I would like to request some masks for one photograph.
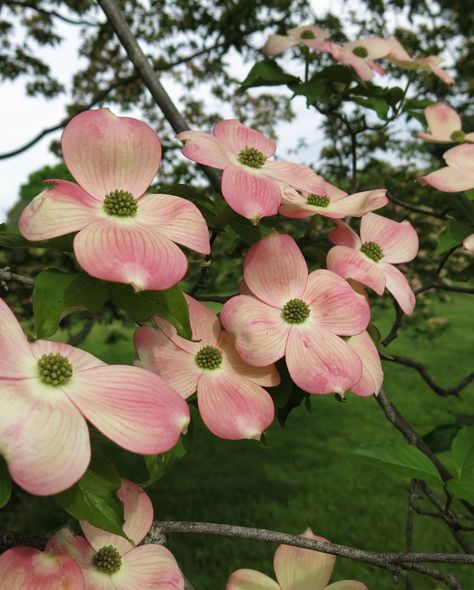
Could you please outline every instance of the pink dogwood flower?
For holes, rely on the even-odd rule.
[[[285,356],[291,378],[300,388],[309,393],[344,393],[360,380],[362,371],[360,358],[341,336],[359,335],[367,326],[370,315],[369,307],[365,297],[356,293],[347,282],[334,273],[327,270],[317,270],[309,274],[305,259],[292,237],[271,233],[250,248],[244,262],[244,277],[247,294],[238,295],[225,303],[220,315],[223,326],[235,334],[237,351],[246,362],[257,367],[266,366]]]
[[[330,44],[329,51],[334,59],[340,63],[352,66],[360,78],[365,81],[372,80],[374,72],[383,75],[385,72],[384,68],[375,62],[374,60],[383,58],[390,53],[391,45],[389,41],[379,37],[371,37],[338,45],[334,43]]]
[[[159,377],[140,368],[120,365],[109,366],[90,354],[66,344],[43,340],[28,342],[16,319],[6,304],[0,299],[0,453],[6,461],[12,478],[23,488],[32,494],[51,495],[67,489],[80,479],[88,467],[91,455],[89,435],[86,419],[108,438],[125,449],[140,454],[153,454],[165,452],[174,446],[189,423],[189,409],[183,399]]]
[[[64,555],[54,555],[48,552],[44,552],[28,547],[19,546],[9,549],[0,555],[0,587],[9,590],[85,590],[84,578],[80,568],[73,560]]]
[[[193,203],[175,196],[145,193],[159,168],[161,157],[161,145],[156,133],[146,124],[133,118],[117,117],[108,109],[100,109],[81,113],[72,119],[63,132],[61,143],[64,159],[77,184],[61,180],[52,180],[54,187],[45,190],[25,208],[19,222],[21,232],[29,241],[43,240],[71,233],[78,232],[74,239],[74,252],[79,263],[86,272],[97,278],[131,284],[135,290],[160,290],[169,288],[179,282],[187,272],[187,259],[176,243],[203,254],[208,254],[210,250],[208,230],[204,219]]]
[[[351,348],[357,353],[362,363],[362,374],[359,382],[351,387],[352,392],[360,396],[365,396],[376,395],[379,393],[383,383],[383,371],[379,354],[375,345],[367,331],[361,332],[361,334],[349,337],[346,341]]]
[[[153,506],[147,494],[137,485],[127,480],[122,480],[122,485],[117,495],[124,505],[124,514],[125,522],[123,530],[132,543],[124,538],[97,528],[84,521],[80,522],[85,538],[75,534],[68,528],[61,529],[47,542],[46,549],[55,554],[65,554],[79,565],[85,580],[84,590],[143,590],[147,588],[158,590],[184,590],[184,578],[174,557],[170,551],[161,545],[151,544],[139,545],[150,530],[153,520]]]
[[[327,195],[323,196],[306,192],[299,192],[289,187],[282,188],[282,204],[279,210],[280,214],[290,218],[304,218],[318,214],[330,218],[342,218],[348,216],[354,216],[359,217],[369,212],[387,205],[386,189],[376,189],[357,193],[350,195],[328,182],[324,181]]]
[[[326,40],[331,34],[314,25],[302,25],[288,30],[286,36],[282,35],[271,35],[266,42],[261,52],[265,55],[273,57],[282,53],[291,47],[298,45],[302,45],[316,51],[327,51],[328,47],[328,42]]]
[[[277,214],[281,202],[281,183],[295,188],[318,194],[325,195],[324,180],[306,166],[280,160],[276,161],[268,160],[276,151],[275,144],[259,132],[242,125],[238,120],[224,120],[215,125],[212,134],[196,131],[181,132],[176,138],[184,142],[183,153],[186,157],[196,162],[223,170],[221,190],[224,198],[234,211],[256,223],[263,217]]]
[[[244,362],[235,351],[233,336],[222,329],[218,318],[212,311],[191,297],[186,296],[194,339],[192,343],[178,336],[174,327],[167,321],[155,318],[160,330],[142,326],[135,332],[134,341],[139,359],[137,364],[158,374],[185,398],[196,392],[200,413],[204,422],[211,432],[220,438],[232,440],[243,439],[259,439],[262,433],[274,420],[274,405],[270,396],[261,386],[275,386],[280,382],[280,376],[273,365],[256,368]]]
[[[436,103],[426,108],[424,112],[430,133],[418,132],[417,136],[426,141],[436,143],[451,143],[474,142],[474,133],[465,133],[462,129],[462,122],[457,112],[445,103]]]
[[[421,184],[429,185],[443,192],[458,192],[468,190],[474,188],[474,145],[468,144],[464,144],[450,149],[444,153],[443,158],[446,162],[447,166],[418,179]]]
[[[336,557],[333,555],[286,545],[280,545],[275,552],[273,565],[278,583],[268,576],[258,571],[249,569],[241,569],[234,572],[228,579],[225,590],[368,590],[366,585],[359,582],[348,580],[333,583],[328,585],[335,565]],[[309,527],[300,537],[326,542],[327,539],[313,534]]]
[[[400,42],[395,37],[391,37],[387,40],[391,43],[391,52],[385,57],[390,61],[402,69],[413,70],[421,70],[430,71],[444,82],[449,85],[454,83],[455,81],[450,74],[438,66],[445,60],[438,56],[430,56],[414,59],[410,56]]]
[[[412,225],[406,221],[399,223],[385,218],[374,213],[369,213],[361,219],[360,237],[344,222],[335,220],[337,227],[328,234],[329,239],[336,245],[327,253],[327,268],[347,279],[352,279],[370,287],[381,296],[386,288],[394,296],[404,313],[411,315],[415,305],[415,297],[405,277],[393,264],[408,262],[414,258],[418,251],[418,237]]]

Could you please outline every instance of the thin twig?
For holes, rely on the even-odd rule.
[[[434,217],[443,220],[447,218],[447,214],[439,213],[433,210],[412,205],[401,200],[395,197],[387,192],[387,197],[394,203],[406,209],[423,215],[428,216]]]
[[[409,553],[413,552],[413,532],[414,514],[414,510],[413,505],[416,494],[416,480],[411,480],[410,482],[408,498],[407,514],[406,523],[406,552]],[[405,590],[413,590],[412,578],[409,572],[407,572],[406,577]]]
[[[68,24],[75,25],[96,27],[99,26],[99,23],[94,23],[89,21],[79,20],[72,19],[54,10],[48,10],[37,6],[37,4],[30,2],[15,0],[3,0],[3,5],[8,6],[16,6],[31,9],[37,12],[48,16],[57,18]]]
[[[0,268],[0,282],[10,282],[10,281],[19,283],[24,285],[28,287],[34,287],[34,279],[17,274],[10,271],[8,266],[4,268]]]

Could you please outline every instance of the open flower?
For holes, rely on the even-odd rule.
[[[464,144],[450,149],[444,153],[443,158],[446,162],[447,166],[418,179],[421,184],[427,184],[443,192],[456,192],[468,190],[474,187],[474,145]]]
[[[262,53],[267,56],[275,56],[285,51],[291,47],[298,45],[303,45],[315,51],[327,51],[328,47],[328,42],[326,40],[331,34],[314,25],[305,25],[293,28],[287,31],[287,35],[271,35],[266,42],[262,49]]]
[[[137,364],[158,374],[185,398],[196,392],[199,408],[203,421],[212,433],[224,439],[259,439],[262,433],[274,419],[274,407],[271,397],[261,386],[275,386],[281,381],[274,365],[258,368],[253,367],[242,361],[235,349],[233,336],[221,329],[219,320],[214,313],[191,297],[186,296],[194,339],[199,342],[190,342],[178,336],[174,327],[167,321],[155,318],[160,330],[141,326],[135,333],[134,340],[139,359]]]
[[[415,297],[405,277],[393,264],[407,262],[413,259],[418,251],[418,237],[412,225],[406,221],[399,223],[373,213],[369,213],[361,219],[360,236],[342,221],[336,221],[337,228],[328,233],[329,239],[336,244],[327,254],[327,267],[342,277],[355,280],[373,289],[377,294],[382,295],[385,289],[390,291],[406,315],[411,315],[415,305]]]
[[[64,555],[54,555],[47,551],[43,552],[33,548],[20,546],[9,549],[0,555],[0,587],[11,590],[27,590],[31,589],[38,590],[85,590],[84,578],[80,568],[72,559]]]
[[[344,393],[360,380],[362,371],[360,358],[341,336],[359,335],[367,326],[370,315],[369,306],[364,296],[357,294],[345,280],[328,270],[317,270],[309,274],[305,259],[292,237],[273,233],[260,240],[250,248],[244,262],[244,276],[246,288],[251,294],[242,294],[227,301],[221,312],[221,321],[224,327],[235,334],[237,351],[246,362],[257,367],[266,366],[285,356],[291,379],[303,390],[310,393]]]
[[[359,382],[351,387],[351,391],[357,395],[364,396],[376,395],[379,393],[383,383],[383,372],[379,355],[376,347],[367,331],[361,332],[361,334],[349,337],[346,341],[349,345],[358,355],[362,363],[362,374]]]
[[[249,569],[241,569],[234,572],[228,579],[225,590],[368,590],[366,585],[359,582],[347,580],[328,584],[334,568],[336,557],[332,555],[287,545],[280,545],[275,552],[274,561],[274,569],[278,583],[271,578],[258,571]],[[301,536],[307,538],[327,542],[327,539],[313,534],[309,527]]]
[[[139,454],[153,454],[165,452],[174,446],[189,422],[189,409],[183,399],[159,377],[137,367],[115,365],[109,366],[93,356],[69,345],[45,340],[28,343],[16,319],[6,304],[0,299],[0,454],[5,458],[12,478],[28,492],[39,495],[52,495],[67,489],[80,479],[88,467],[91,451],[86,419],[107,437],[125,449]]]
[[[157,135],[148,125],[133,118],[117,117],[107,108],[80,113],[64,129],[61,144],[65,162],[78,184],[60,180],[52,180],[54,187],[43,191],[24,210],[19,222],[21,232],[29,240],[43,240],[75,232],[74,251],[79,264],[92,276],[107,280],[131,284],[137,290],[149,289],[158,290],[169,288],[181,280],[187,271],[187,258],[174,242],[206,255],[210,250],[208,230],[205,221],[198,209],[190,202],[175,196],[160,194],[145,194],[158,170],[161,158],[161,146]]]
[[[438,56],[430,56],[414,59],[410,56],[400,42],[395,37],[391,37],[387,40],[391,43],[391,52],[385,57],[390,61],[402,69],[413,70],[421,70],[430,71],[444,82],[447,84],[453,84],[455,81],[446,71],[439,67],[444,60]]]
[[[149,544],[138,546],[150,530],[153,520],[153,506],[147,494],[137,485],[127,480],[122,480],[122,485],[117,495],[124,505],[124,532],[133,543],[122,537],[99,529],[82,520],[81,525],[85,538],[74,534],[71,530],[64,528],[54,535],[47,543],[46,550],[56,554],[64,554],[71,558],[79,565],[85,580],[84,590],[143,590],[147,588],[158,590],[184,590],[184,579],[177,563],[171,552],[161,545]]]
[[[324,181],[326,192],[325,196],[303,192],[299,192],[289,187],[282,189],[282,204],[278,213],[290,218],[303,218],[318,214],[330,218],[342,218],[348,216],[354,216],[359,217],[369,212],[387,205],[386,189],[376,189],[357,193],[350,195],[328,182]]]
[[[474,142],[474,133],[465,133],[462,129],[462,122],[457,112],[448,105],[444,103],[436,103],[426,108],[424,112],[430,133],[418,132],[417,136],[426,141],[436,143],[451,143]]]
[[[306,166],[284,161],[272,161],[268,159],[275,153],[276,147],[273,142],[260,133],[243,125],[238,120],[224,120],[215,125],[212,134],[196,131],[181,132],[176,138],[184,142],[183,153],[186,157],[196,162],[223,170],[221,190],[224,198],[234,211],[256,223],[263,217],[277,214],[281,202],[281,183],[303,190],[317,194],[325,195],[324,180]]]
[[[363,39],[338,45],[334,43],[330,43],[329,51],[334,59],[340,63],[352,66],[360,78],[365,81],[371,80],[375,71],[380,75],[385,73],[384,68],[372,60],[383,58],[391,52],[391,42],[379,37],[370,37]]]

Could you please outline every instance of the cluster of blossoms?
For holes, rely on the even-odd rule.
[[[174,557],[164,546],[152,544],[139,545],[150,530],[153,520],[153,507],[149,498],[141,488],[130,481],[122,480],[122,485],[117,494],[124,507],[124,533],[127,538],[108,533],[91,525],[85,521],[80,522],[84,537],[77,535],[67,528],[60,530],[49,539],[43,552],[29,547],[16,547],[8,550],[0,556],[0,580],[3,588],[14,590],[124,590],[143,590],[150,587],[159,590],[184,590],[184,578]]]
[[[399,41],[393,36],[386,39],[374,36],[355,41],[338,44],[328,40],[331,34],[314,25],[304,25],[287,30],[287,35],[271,35],[262,50],[265,55],[273,57],[282,53],[291,47],[302,46],[316,52],[329,54],[337,62],[352,67],[360,78],[365,81],[371,80],[375,72],[379,74],[385,74],[385,69],[374,60],[384,59],[404,69],[411,70],[423,70],[430,71],[447,84],[454,84],[454,79],[439,66],[444,60],[438,56],[430,56],[413,59]]]

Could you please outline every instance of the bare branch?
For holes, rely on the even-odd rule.
[[[437,212],[433,210],[425,208],[415,206],[405,202],[395,197],[387,192],[388,198],[394,203],[408,210],[427,216],[429,216],[444,220],[448,218],[447,214]]]
[[[9,267],[5,267],[0,269],[0,282],[4,282],[6,283],[11,281],[19,283],[24,285],[28,287],[34,287],[34,279],[10,272]]]

